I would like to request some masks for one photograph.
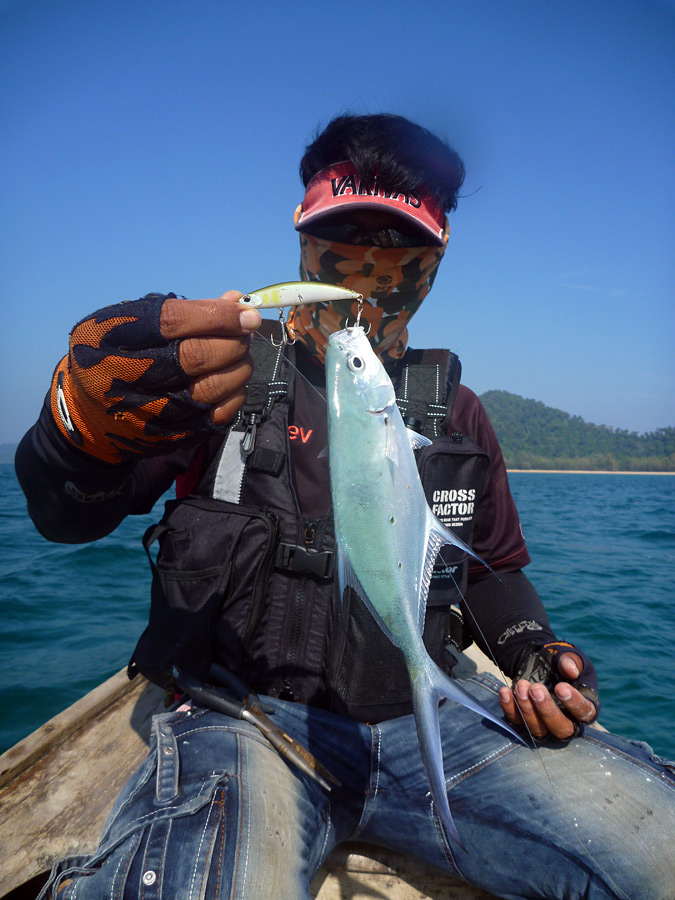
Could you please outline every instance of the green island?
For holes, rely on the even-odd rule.
[[[506,391],[492,390],[480,395],[500,441],[507,468],[525,470],[659,472],[675,472],[675,427],[665,427],[643,434],[586,422],[582,418]]]

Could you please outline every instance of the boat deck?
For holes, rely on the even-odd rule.
[[[163,710],[163,691],[139,677],[130,683],[123,670],[51,720],[0,757],[0,898],[15,900],[35,897],[54,861],[63,856],[93,852],[110,809],[126,780],[147,754],[152,715]],[[312,883],[312,896],[318,900],[362,900],[387,897],[391,900],[490,900],[493,896],[434,871],[410,857],[358,844],[347,844],[335,849]],[[461,665],[469,671],[492,666],[473,646],[465,654]]]

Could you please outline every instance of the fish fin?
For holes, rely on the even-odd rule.
[[[486,718],[525,746],[529,746],[526,742],[511,726],[503,717],[503,715],[494,713],[474,697],[454,679],[450,678],[429,658],[429,663],[433,667],[432,676],[432,685],[438,699],[446,698],[463,705],[480,716]]]
[[[406,426],[406,430],[410,441],[410,444],[413,450],[421,449],[432,444],[432,441],[423,435]]]
[[[504,719],[495,714],[476,699],[457,682],[444,673],[428,656],[424,665],[411,674],[411,684],[414,714],[422,758],[433,800],[442,821],[449,834],[466,850],[460,838],[450,812],[444,773],[438,709],[440,701],[445,698],[458,703],[494,723],[525,746],[526,742]]]
[[[345,588],[350,588],[360,596],[362,595],[363,591],[357,576],[352,567],[348,557],[340,541],[338,541],[336,547],[338,570],[338,581],[341,604],[344,597]]]
[[[420,582],[420,591],[418,601],[418,622],[420,630],[424,629],[426,606],[426,601],[435,564],[440,549],[447,544],[451,544],[463,550],[487,567],[491,572],[493,571],[485,561],[480,557],[463,541],[448,528],[432,513],[431,509],[427,506],[427,524],[428,536]]]
[[[319,453],[317,457],[317,458],[321,459],[322,458],[328,458],[328,447],[326,444]]]
[[[393,426],[390,417],[386,417],[384,425],[385,429],[385,455],[394,468],[399,465],[399,451],[396,430]]]
[[[434,805],[448,834],[466,851],[452,816],[449,805],[444,770],[438,708],[441,696],[430,681],[428,670],[424,667],[411,682],[414,714],[422,760]]]
[[[429,521],[427,542],[420,580],[418,598],[418,623],[421,633],[424,629],[426,609],[426,604],[435,562],[441,548],[445,542],[438,530],[433,527],[433,522]]]
[[[345,588],[349,588],[360,597],[379,626],[392,643],[397,647],[399,646],[388,627],[383,621],[380,616],[370,603],[368,597],[359,580],[341,543],[337,541],[337,552],[338,572],[340,599],[342,604]]]
[[[436,517],[432,512],[430,508],[428,508],[429,529],[431,534],[437,535],[440,540],[440,546],[451,545],[463,550],[474,559],[486,567],[495,577],[500,578],[484,559],[474,552],[472,548]]]

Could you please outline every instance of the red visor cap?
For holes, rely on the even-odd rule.
[[[445,243],[444,229],[445,221],[444,211],[432,197],[419,191],[393,193],[380,187],[376,177],[374,183],[366,183],[361,181],[351,162],[345,161],[329,167],[317,173],[308,183],[300,212],[296,216],[295,229],[302,231],[338,212],[352,208],[386,210],[396,216],[423,229],[439,247]]]

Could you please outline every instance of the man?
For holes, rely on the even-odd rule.
[[[322,366],[328,337],[355,314],[351,304],[316,304],[288,317],[296,345],[276,351],[254,334],[261,324],[257,312],[236,306],[236,291],[210,301],[155,294],[100,310],[75,326],[68,354],[57,367],[44,410],[17,453],[17,471],[38,529],[53,541],[88,541],[109,533],[127,514],[146,512],[175,479],[178,496],[145,543],[159,542],[149,623],[129,665],[171,690],[193,696],[155,721],[152,754],[128,784],[113,810],[97,854],[86,862],[66,861],[58,866],[44,896],[308,898],[311,879],[334,845],[351,837],[411,852],[496,894],[510,897],[661,898],[674,897],[672,843],[675,832],[673,773],[640,746],[584,727],[596,717],[599,703],[594,667],[579,648],[558,640],[523,569],[529,560],[496,437],[477,397],[458,383],[459,363],[449,354],[408,350],[406,325],[428,293],[449,238],[446,214],[454,209],[465,170],[457,154],[432,134],[399,116],[339,116],[309,145],[300,167],[306,192],[296,215],[303,279],[345,285],[363,294],[370,341],[392,376],[406,423],[434,439],[419,460],[424,487],[440,514],[498,572],[499,580],[447,553],[432,577],[425,629],[426,647],[441,666],[452,669],[451,642],[463,646],[450,604],[462,604],[465,628],[513,680],[515,693],[484,674],[464,681],[467,690],[542,743],[524,747],[475,714],[448,701],[440,707],[444,762],[451,809],[466,850],[446,835],[427,792],[403,661],[355,594],[347,593],[341,608],[333,576],[333,532],[326,461]],[[262,698],[271,721],[319,761],[320,779],[281,758],[256,726],[214,710],[214,692],[200,685],[222,681],[236,694],[234,676]]]

